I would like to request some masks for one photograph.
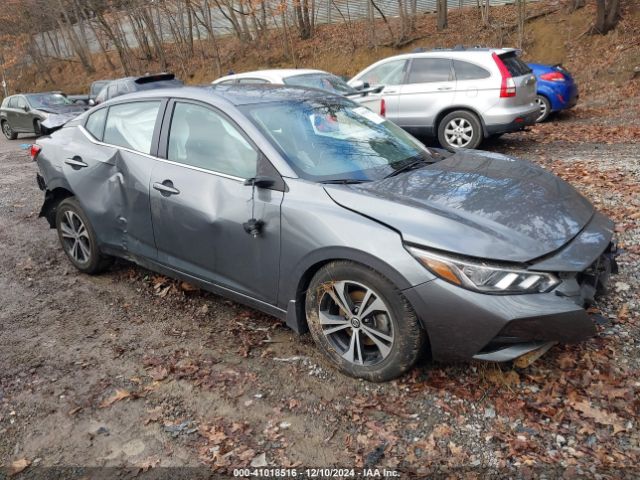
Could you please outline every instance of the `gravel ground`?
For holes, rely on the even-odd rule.
[[[618,238],[626,251],[619,259],[621,270],[608,294],[593,309],[611,322],[593,339],[578,346],[556,346],[526,370],[492,364],[435,365],[425,361],[402,379],[379,386],[341,376],[325,364],[308,336],[297,337],[278,320],[213,295],[188,288],[123,261],[99,277],[78,274],[63,256],[55,234],[37,214],[43,198],[34,181],[36,167],[18,146],[33,140],[0,141],[0,377],[0,468],[21,470],[23,478],[41,478],[43,472],[68,467],[60,478],[92,478],[87,467],[124,467],[141,478],[164,471],[161,467],[200,467],[189,471],[189,479],[211,471],[228,472],[231,467],[255,465],[321,467],[377,467],[397,470],[404,477],[448,473],[483,477],[486,473],[555,477],[560,468],[566,476],[634,476],[640,455],[639,390],[640,194],[639,145],[629,138],[564,138],[556,133],[585,125],[580,110],[527,133],[506,135],[485,148],[533,160],[568,179],[618,223]],[[619,115],[598,121],[598,125],[618,124]],[[637,115],[637,102],[620,114]]]

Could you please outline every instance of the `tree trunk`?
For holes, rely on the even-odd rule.
[[[597,9],[596,14],[596,21],[591,33],[605,35],[610,31],[615,28],[620,18],[620,0],[596,0]]]
[[[447,0],[437,0],[437,30],[441,31],[447,28],[448,24],[448,7]]]

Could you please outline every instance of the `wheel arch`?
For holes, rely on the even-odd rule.
[[[56,228],[56,220],[55,220],[57,208],[61,201],[67,198],[75,196],[73,192],[65,187],[61,186],[46,191],[45,195],[45,199],[38,217],[44,217],[52,228]]]
[[[328,248],[317,251],[298,264],[290,278],[297,279],[296,283],[292,281],[283,297],[286,303],[286,324],[295,331],[301,334],[308,331],[305,309],[306,292],[312,278],[324,265],[336,261],[349,261],[372,269],[387,279],[397,288],[402,291],[413,286],[396,269],[379,258],[366,252],[350,248]]]
[[[460,105],[456,106],[450,106],[444,109],[438,113],[435,119],[434,124],[434,133],[437,138],[440,123],[445,116],[455,111],[465,111],[472,114],[476,116],[480,122],[484,138],[487,138],[489,135],[483,118],[481,114],[475,109],[466,105]]]

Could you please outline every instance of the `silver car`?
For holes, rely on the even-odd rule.
[[[348,83],[354,86],[366,83],[372,86],[384,86],[379,95],[384,102],[385,117],[413,134],[436,137],[442,146],[449,149],[468,148],[477,148],[484,138],[518,130],[535,123],[538,112],[536,102],[536,80],[529,67],[521,60],[514,49],[457,48],[449,50],[423,51],[386,58],[370,66],[352,78]]]
[[[595,326],[583,306],[605,287],[615,265],[612,223],[567,183],[532,163],[469,149],[454,153],[429,149],[391,122],[344,97],[298,88],[261,85],[153,90],[119,97],[87,112],[50,136],[40,138],[30,150],[39,167],[38,183],[46,195],[41,214],[56,229],[63,249],[76,268],[91,275],[106,268],[114,256],[189,282],[281,318],[297,332],[309,331],[320,349],[343,373],[375,381],[389,380],[408,370],[425,350],[436,360],[476,359],[502,361],[547,348],[554,342],[576,342],[595,334]]]

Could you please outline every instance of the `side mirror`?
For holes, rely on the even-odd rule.
[[[258,188],[269,188],[273,186],[276,182],[276,180],[270,177],[266,176],[258,176],[251,178],[244,180],[244,185],[257,187]]]
[[[88,105],[91,106],[95,106],[96,104],[95,100],[91,98],[91,99],[88,100]]]
[[[356,90],[362,90],[369,87],[368,83],[365,82],[361,80],[358,80],[354,82],[350,85]]]
[[[23,108],[24,111],[27,112],[30,110],[29,106],[27,105],[26,104]]]

